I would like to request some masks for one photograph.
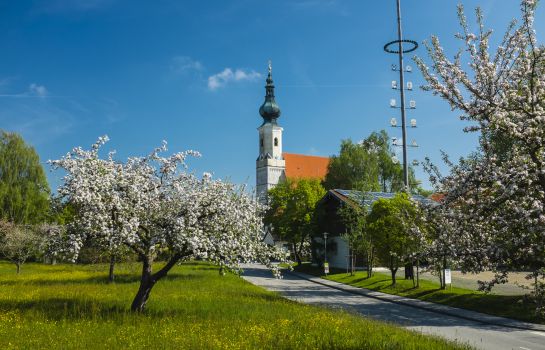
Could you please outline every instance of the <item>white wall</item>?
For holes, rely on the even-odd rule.
[[[347,260],[347,256],[349,253],[348,245],[346,241],[341,237],[336,237],[328,238],[328,245],[334,242],[336,246],[336,249],[332,251],[328,249],[327,258],[331,267],[346,269],[348,261]]]

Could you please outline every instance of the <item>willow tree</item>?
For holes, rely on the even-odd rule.
[[[7,221],[18,224],[34,224],[46,220],[49,209],[49,188],[44,170],[40,162],[39,157],[34,148],[26,144],[22,137],[18,134],[1,131],[0,136],[0,218]]]

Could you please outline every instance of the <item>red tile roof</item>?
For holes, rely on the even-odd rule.
[[[324,179],[327,173],[327,170],[330,159],[329,157],[325,157],[302,155],[299,154],[283,153],[283,156],[286,162],[286,166],[285,173],[287,178],[315,178]]]
[[[436,202],[440,202],[445,198],[445,194],[443,193],[435,192],[437,193],[433,193],[429,198],[434,201]]]

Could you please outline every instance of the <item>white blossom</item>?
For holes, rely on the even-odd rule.
[[[131,157],[125,162],[116,161],[111,152],[106,159],[100,158],[99,152],[108,139],[102,136],[88,151],[78,147],[59,160],[50,161],[54,168],[65,169],[64,183],[57,192],[77,208],[76,233],[69,236],[75,259],[85,241],[91,239],[107,250],[115,249],[123,245],[135,252],[144,263],[144,271],[149,266],[149,272],[143,272],[143,278],[155,283],[167,273],[163,269],[152,275],[151,264],[159,252],[167,252],[171,257],[167,265],[171,267],[179,261],[190,259],[204,259],[238,272],[242,263],[257,261],[267,264],[278,277],[279,273],[273,259],[283,261],[285,257],[280,251],[262,242],[262,206],[241,187],[219,180],[213,180],[211,173],[205,173],[201,179],[186,171],[185,159],[189,156],[200,156],[196,150],[176,153],[168,157],[162,157],[161,153],[166,151],[166,142],[145,157]]]
[[[415,58],[428,84],[423,88],[445,99],[453,109],[462,112],[461,119],[470,123],[464,130],[481,132],[479,151],[455,164],[444,158],[450,169],[450,175],[441,176],[434,165],[428,162],[426,166],[438,191],[445,195],[440,211],[441,220],[448,222],[449,236],[437,240],[443,247],[456,246],[447,253],[460,264],[464,270],[476,272],[491,268],[499,273],[493,282],[504,282],[508,269],[528,269],[541,272],[545,265],[545,226],[542,219],[545,214],[545,46],[537,44],[533,24],[536,1],[525,0],[521,2],[522,19],[519,25],[513,20],[496,51],[491,51],[489,43],[492,31],[484,29],[482,13],[477,9],[477,33],[470,32],[462,7],[458,10],[462,31],[457,35],[464,47],[450,60],[435,36],[427,46],[432,65],[428,67],[422,58]],[[466,72],[465,63],[470,66]]]

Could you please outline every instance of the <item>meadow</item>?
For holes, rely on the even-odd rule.
[[[387,324],[369,320],[346,312],[299,304],[257,287],[232,274],[221,277],[216,267],[201,263],[189,262],[174,268],[170,274],[153,288],[146,311],[142,314],[131,313],[128,309],[138,287],[140,265],[127,263],[117,267],[116,283],[107,283],[107,265],[57,265],[25,264],[20,275],[16,275],[13,265],[0,262],[0,349],[141,349],[146,348],[169,349],[458,349],[467,347],[412,332]]]

